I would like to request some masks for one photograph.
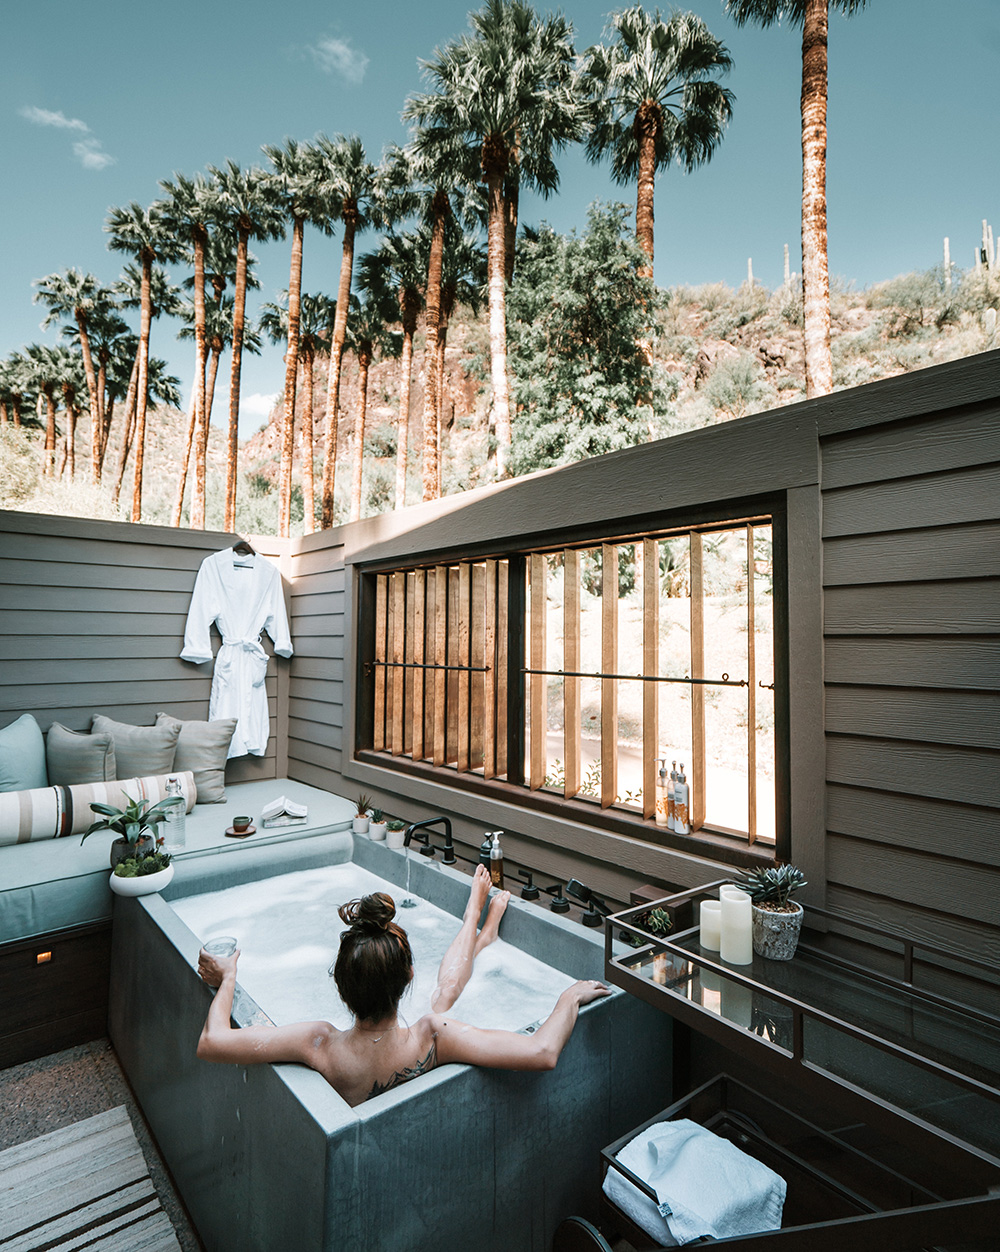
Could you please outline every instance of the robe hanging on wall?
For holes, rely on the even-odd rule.
[[[223,641],[215,661],[208,720],[237,717],[238,721],[228,753],[229,758],[250,754],[260,756],[265,753],[269,735],[269,717],[265,681],[267,657],[259,639],[265,630],[273,642],[275,654],[289,658],[293,651],[278,568],[248,547],[244,556],[230,547],[206,557],[199,568],[188,612],[182,659],[201,664],[212,660],[211,624],[216,623]]]

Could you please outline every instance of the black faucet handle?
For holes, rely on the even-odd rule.
[[[563,885],[560,880],[547,887],[541,889],[547,893],[552,895],[553,899],[550,905],[550,911],[561,914],[568,913],[571,907],[570,901],[563,894]]]
[[[521,898],[528,901],[534,901],[539,899],[540,893],[539,889],[533,882],[533,875],[531,871],[523,870],[518,872],[518,879],[522,881],[526,884],[522,889],[521,894]]]

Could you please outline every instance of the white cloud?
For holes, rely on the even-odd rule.
[[[357,85],[362,82],[370,59],[363,53],[351,47],[348,41],[331,37],[323,37],[309,51],[318,64],[325,72],[339,74],[348,84]]]
[[[241,396],[240,411],[242,418],[255,418],[264,419],[268,418],[281,393],[266,394],[258,393],[247,395]]]
[[[91,138],[78,141],[73,144],[74,155],[79,159],[84,168],[94,170],[101,170],[112,164],[116,163],[116,159],[102,150],[100,142],[96,139]]]
[[[21,116],[34,124],[78,131],[84,133],[89,133],[90,128],[80,119],[68,118],[60,111],[52,111],[33,106],[23,106],[18,111]]]

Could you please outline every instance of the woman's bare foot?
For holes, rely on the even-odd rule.
[[[505,890],[497,894],[491,901],[486,920],[478,936],[475,948],[475,954],[478,955],[480,951],[498,938],[498,928],[510,899],[510,892]]]
[[[464,913],[464,920],[473,922],[474,926],[478,926],[480,916],[488,898],[491,885],[489,873],[482,863],[478,864],[474,873],[470,890],[470,897]]]

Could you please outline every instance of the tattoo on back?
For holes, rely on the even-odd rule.
[[[385,1083],[375,1082],[367,1097],[369,1099],[392,1089],[434,1068],[436,1061],[436,1041],[434,1041],[425,1057],[412,1066],[398,1071]]]

